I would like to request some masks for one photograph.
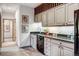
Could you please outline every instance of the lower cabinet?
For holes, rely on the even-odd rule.
[[[74,44],[72,43],[60,41],[53,39],[55,40],[51,39],[51,56],[74,56]]]
[[[50,39],[51,41],[51,56],[59,56],[60,54],[60,47],[59,42],[52,39]]]
[[[37,49],[37,35],[31,34],[31,46],[35,49]]]
[[[50,48],[51,44],[50,46],[51,42],[50,44],[51,40],[48,38],[44,38],[44,52],[46,56],[50,56],[51,52],[51,46]]]
[[[46,38],[44,40],[44,51],[45,55],[50,56],[74,56],[74,50],[73,45],[74,47],[73,43],[65,42],[54,39]]]
[[[74,56],[74,44],[72,43],[61,41],[58,40],[45,37],[44,38],[44,54],[47,56]],[[35,49],[37,49],[37,35],[31,34],[31,46]]]
[[[56,44],[52,43],[51,48],[51,56],[59,56],[60,54],[60,49],[58,44]]]
[[[62,54],[60,55],[65,56],[74,56],[74,50],[66,47],[62,47],[61,50],[62,48]]]

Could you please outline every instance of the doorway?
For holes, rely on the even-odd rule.
[[[16,41],[16,23],[15,19],[3,19],[3,40],[2,47],[6,47],[10,46],[15,45]]]

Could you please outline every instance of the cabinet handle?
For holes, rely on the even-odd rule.
[[[61,42],[60,44],[62,44]]]
[[[62,54],[64,57],[64,49],[62,45],[61,48]]]

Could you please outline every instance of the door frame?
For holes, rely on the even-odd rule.
[[[17,20],[15,19],[11,19],[3,18],[3,37],[2,42],[4,42],[4,20],[12,20],[13,23],[13,20]],[[13,36],[12,34],[12,38],[13,40]],[[13,34],[13,29],[12,32]],[[12,25],[13,27],[13,24]]]

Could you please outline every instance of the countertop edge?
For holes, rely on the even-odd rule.
[[[62,38],[50,37],[45,35],[39,34],[36,35],[44,36],[44,37],[56,40],[67,42],[71,43],[75,43],[73,41],[65,40],[66,39],[63,40]]]

